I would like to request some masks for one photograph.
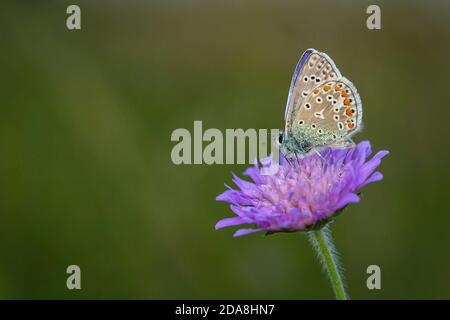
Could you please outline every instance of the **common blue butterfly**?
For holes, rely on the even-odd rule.
[[[316,150],[326,146],[344,147],[353,145],[352,136],[362,129],[362,105],[360,97],[355,87],[349,80],[342,76],[332,59],[326,54],[313,49],[308,49],[303,54],[295,69],[290,88],[285,113],[285,129],[278,138],[281,150],[286,156],[290,157],[305,154],[312,150]]]

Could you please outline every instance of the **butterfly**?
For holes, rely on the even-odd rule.
[[[302,55],[296,67],[291,83],[285,113],[285,130],[279,134],[278,141],[281,151],[288,157],[306,154],[311,151],[330,146],[337,147],[347,147],[355,145],[350,137],[362,129],[362,105],[360,97],[355,87],[349,80],[342,76],[332,59],[326,54],[313,49],[308,49]]]

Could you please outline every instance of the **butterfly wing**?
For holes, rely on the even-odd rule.
[[[347,78],[341,77],[339,79],[325,82],[318,85],[308,92],[306,96],[302,99],[297,112],[292,117],[291,131],[300,138],[309,142],[311,145],[316,147],[341,144],[349,139],[354,134],[362,129],[362,106],[360,97],[354,85]]]
[[[292,79],[287,102],[285,114],[286,128],[286,132],[290,129],[293,121],[294,115],[298,113],[299,108],[302,104],[308,93],[312,91],[318,84],[327,81],[336,80],[342,76],[333,61],[329,56],[314,49],[309,49],[304,52],[297,65]]]

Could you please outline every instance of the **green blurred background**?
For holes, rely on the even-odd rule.
[[[450,298],[450,244],[448,195],[450,175],[449,120],[450,30],[450,3],[446,1],[182,1],[1,1],[0,15],[0,298],[61,298],[214,299],[218,298],[275,299],[333,299],[333,294],[303,234],[255,235],[234,239],[231,230],[214,231],[216,221],[231,214],[226,204],[214,201],[231,179],[230,171],[242,172],[246,165],[173,165],[170,158],[172,131],[177,128],[193,128],[193,120],[202,120],[204,128],[282,128],[284,108],[292,73],[301,53],[309,46],[328,53],[358,88],[364,104],[365,129],[355,140],[370,139],[374,148],[391,150],[381,167],[385,180],[366,187],[361,204],[350,206],[333,226],[335,239],[342,256],[351,297],[358,299]],[[383,30],[371,31],[366,28],[366,7],[371,4],[381,5]],[[82,9],[82,31],[66,30],[67,5],[77,3]],[[66,289],[66,267],[72,263],[82,267],[82,291]],[[373,263],[382,267],[382,290],[369,291],[366,287],[366,268]]]

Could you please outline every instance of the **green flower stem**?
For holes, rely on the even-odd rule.
[[[316,252],[320,260],[322,265],[328,276],[335,294],[337,300],[347,300],[349,298],[345,290],[345,286],[343,281],[343,277],[341,273],[341,269],[335,248],[332,239],[328,223],[322,229],[310,231],[307,234],[313,248]]]

